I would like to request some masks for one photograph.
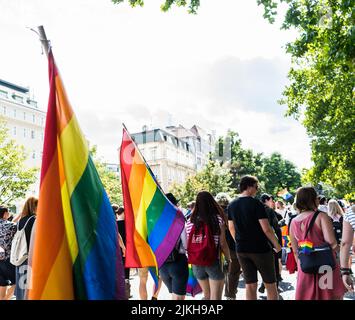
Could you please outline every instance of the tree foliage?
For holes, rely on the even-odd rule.
[[[257,177],[260,182],[260,188],[259,193],[266,192],[275,195],[282,189],[286,188],[289,190],[293,190],[297,188],[301,185],[301,176],[294,164],[289,161],[282,158],[281,154],[277,153],[273,153],[269,158],[260,153],[254,153],[251,149],[243,149],[241,140],[237,132],[229,131],[224,139],[222,136],[220,139],[230,145],[230,160],[226,164],[229,169],[232,176],[232,180],[231,187],[237,191],[241,177],[245,175],[253,175]]]
[[[294,192],[301,184],[301,176],[293,163],[289,161],[282,158],[281,154],[277,153],[273,153],[270,157],[263,158],[262,178],[264,182],[264,187],[266,192],[270,194],[276,195],[280,190],[286,189]]]
[[[162,3],[160,7],[162,11],[166,12],[167,11],[174,5],[178,6],[179,7],[184,7],[188,6],[188,12],[195,15],[200,4],[200,0],[192,0],[188,1],[184,0],[166,0],[164,1],[162,0]],[[144,0],[128,0],[128,2],[132,7],[141,6],[141,8],[144,4]],[[112,2],[116,4],[124,2],[126,0],[112,0]]]
[[[25,166],[25,162],[27,155],[23,146],[18,146],[15,141],[9,138],[8,131],[4,120],[0,118],[0,204],[9,206],[13,205],[15,201],[24,197],[32,184],[35,182],[37,178],[38,168],[28,168]]]
[[[293,57],[293,66],[288,75],[290,82],[283,94],[284,98],[280,102],[288,106],[287,115],[291,115],[297,118],[304,117],[303,123],[312,141],[312,158],[314,165],[309,175],[314,184],[320,181],[337,189],[342,195],[351,193],[354,189],[355,183],[355,146],[354,142],[355,130],[354,85],[355,31],[354,23],[355,13],[355,0],[325,0],[321,1],[303,0],[260,0],[257,2],[265,6],[265,17],[273,22],[277,7],[282,2],[287,3],[288,8],[282,28],[286,30],[294,28],[299,32],[298,38],[293,42],[287,44],[287,52]]]
[[[109,170],[105,164],[102,159],[98,158],[97,153],[97,148],[98,147],[94,146],[89,150],[93,158],[94,163],[99,175],[106,192],[110,200],[111,204],[123,205],[123,200],[121,182],[120,176],[116,173]]]
[[[184,208],[188,202],[195,200],[198,192],[204,190],[209,191],[214,197],[220,192],[225,192],[232,196],[234,195],[234,191],[231,187],[231,175],[228,169],[224,167],[219,163],[215,161],[210,160],[202,171],[194,175],[189,176],[184,184],[175,184],[170,188],[170,192],[172,192],[177,199],[180,199],[180,203]]]

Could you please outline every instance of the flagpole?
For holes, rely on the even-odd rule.
[[[144,157],[137,145],[133,139],[124,123],[122,121],[122,125],[126,132],[129,138],[130,138],[134,145],[136,150],[138,150],[138,152],[142,159],[144,163],[153,176],[153,178],[157,185],[160,190],[161,190],[165,197],[166,197],[164,191],[158,182],[155,178],[155,176],[147,162]]]
[[[47,56],[48,57],[49,50],[50,46],[50,41],[48,40],[43,26],[38,26],[37,28],[39,33],[39,37],[42,45],[44,49]]]

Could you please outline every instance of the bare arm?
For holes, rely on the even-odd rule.
[[[298,241],[295,237],[294,232],[293,234],[292,223],[291,225],[289,235],[290,236],[291,244],[292,248],[296,263],[298,262]]]
[[[351,226],[349,222],[345,221],[344,220],[343,225],[342,238],[340,250],[340,264],[342,268],[348,268],[349,252],[353,241],[354,235],[354,231]]]
[[[121,247],[123,255],[123,257],[125,257],[125,253],[126,249],[124,243],[120,234],[119,232],[118,234],[118,239],[120,248]]]
[[[229,220],[228,223],[229,230],[235,242],[236,235],[236,231],[235,229],[234,222],[231,220]]]
[[[345,221],[344,220],[343,225],[342,240],[340,250],[340,262],[341,268],[345,268],[345,269],[349,268],[348,264],[349,256],[350,256],[349,251],[352,243],[354,239],[354,231],[351,226],[349,222]],[[345,287],[346,287],[348,291],[354,291],[354,284],[349,274],[343,274],[342,277],[343,283]]]
[[[328,215],[324,213],[320,213],[320,222],[322,231],[326,242],[329,243],[333,250],[335,250],[337,247],[337,241],[335,237],[333,226],[331,220],[331,219]]]
[[[12,222],[16,223],[20,220],[21,216],[21,213],[20,213],[16,215],[15,215],[13,219],[12,218]]]
[[[266,219],[260,219],[258,220],[264,233],[268,239],[269,239],[273,246],[275,251],[277,252],[281,251],[281,247],[276,236],[271,227],[269,223],[268,219],[264,218]]]
[[[220,243],[222,251],[227,260],[230,261],[231,259],[229,248],[226,240],[225,233],[226,229],[225,228],[225,224],[222,224],[220,228],[221,232],[220,237]]]

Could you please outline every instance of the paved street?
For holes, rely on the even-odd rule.
[[[296,273],[290,275],[283,265],[282,276],[283,280],[279,286],[281,290],[280,294],[283,300],[294,300],[295,296],[296,278],[297,277]],[[139,278],[134,269],[131,272],[132,276],[131,285],[131,292],[132,296],[131,300],[139,300]],[[245,300],[245,284],[242,276],[238,288],[237,296],[237,300]],[[163,284],[159,294],[158,299],[163,300],[170,300],[171,296],[168,291],[165,285]],[[148,297],[150,300],[152,293],[153,281],[149,275],[147,287],[148,289]],[[186,300],[202,300],[202,293],[194,297],[188,296],[187,295]],[[355,300],[355,295],[347,294],[344,300]],[[258,299],[262,300],[266,299],[266,293],[262,294],[258,292]],[[353,270],[355,270],[355,260],[353,257]],[[259,279],[259,287],[262,279]],[[223,300],[225,299],[223,296]]]

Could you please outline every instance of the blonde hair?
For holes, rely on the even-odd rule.
[[[38,199],[34,197],[31,197],[27,199],[25,203],[21,214],[21,218],[25,217],[26,216],[36,214],[37,207],[38,201]]]
[[[328,203],[328,213],[330,217],[336,217],[338,215],[342,216],[343,215],[343,211],[341,207],[337,201],[338,200],[331,199]]]

